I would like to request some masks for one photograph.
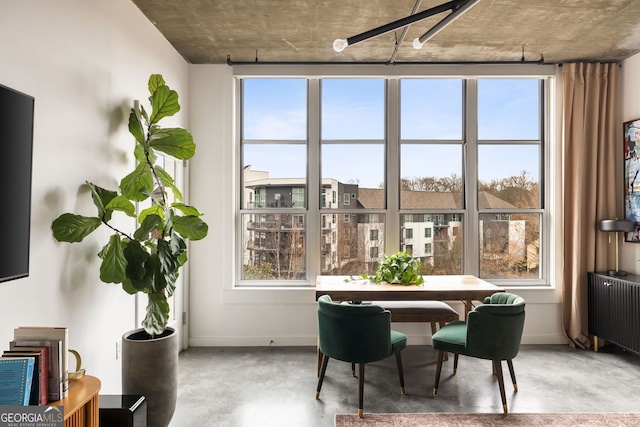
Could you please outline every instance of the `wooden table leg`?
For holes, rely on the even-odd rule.
[[[468,315],[469,312],[473,310],[472,300],[463,300],[464,308],[465,306],[464,320],[467,321]]]

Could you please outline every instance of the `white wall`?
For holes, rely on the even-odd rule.
[[[637,78],[640,74],[640,54],[636,54],[622,63],[621,70],[621,115],[621,120],[620,131],[618,140],[621,145],[623,140],[622,131],[622,123],[640,118],[640,79]],[[620,269],[636,274],[640,274],[640,244],[624,242],[624,238],[620,234],[620,246],[619,258]],[[620,190],[622,198],[623,187],[623,162],[620,158]]]
[[[190,260],[190,324],[189,343],[193,346],[226,346],[315,345],[317,340],[316,307],[314,289],[233,289],[235,279],[234,236],[238,171],[235,166],[237,154],[234,145],[233,117],[235,113],[233,68],[226,65],[198,65],[190,68],[191,98],[190,111],[190,129],[198,146],[197,156],[191,162],[191,202],[205,213],[205,218],[211,227],[209,236],[204,240],[191,244]],[[550,289],[514,290],[527,299],[527,317],[523,339],[524,343],[534,344],[547,343],[566,343],[561,324],[560,290],[554,287]],[[429,342],[430,327],[420,324],[395,324],[394,328],[407,333],[412,344]],[[557,284],[562,260],[559,250],[555,250],[558,257],[551,266],[553,284]],[[560,236],[560,219],[554,215],[554,236]],[[560,148],[558,143],[552,155],[555,160],[560,159]],[[554,204],[559,204],[559,191],[553,191]],[[463,313],[462,304],[454,304],[456,309]],[[559,111],[552,119],[559,123]],[[560,177],[557,165],[552,172]]]
[[[0,284],[0,350],[7,349],[15,327],[23,325],[69,326],[70,346],[79,351],[88,374],[98,376],[102,382],[102,393],[120,393],[120,361],[115,358],[115,344],[126,331],[135,328],[135,298],[127,295],[116,285],[103,284],[98,277],[99,264],[96,254],[105,241],[106,232],[79,244],[59,244],[51,237],[50,224],[61,213],[71,211],[88,215],[96,214],[89,195],[79,187],[86,179],[105,187],[116,188],[119,179],[132,164],[132,139],[127,130],[128,111],[134,99],[140,99],[144,106],[148,97],[147,80],[151,73],[163,74],[168,84],[179,92],[183,106],[188,105],[188,65],[142,14],[130,0],[89,1],[85,0],[0,1],[0,83],[33,96],[35,105],[30,272],[30,277]],[[175,119],[186,123],[187,115],[183,111]]]
[[[235,278],[234,271],[235,255],[234,238],[234,206],[237,201],[235,187],[237,175],[233,137],[234,104],[232,68],[226,65],[191,65],[190,75],[191,87],[190,128],[198,147],[197,155],[191,162],[190,178],[191,182],[190,202],[202,211],[210,227],[209,237],[201,241],[191,243],[190,260],[190,345],[197,346],[242,345],[268,345],[273,341],[273,345],[314,345],[317,339],[315,314],[315,299],[312,289],[296,290],[232,290]]]

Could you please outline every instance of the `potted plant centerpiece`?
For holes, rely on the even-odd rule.
[[[120,284],[127,294],[145,293],[148,299],[142,328],[127,333],[123,336],[122,357],[122,370],[123,394],[137,394],[146,396],[149,426],[167,426],[175,409],[177,381],[178,340],[176,331],[167,327],[171,310],[167,299],[174,294],[180,269],[187,261],[187,240],[201,240],[208,234],[208,227],[197,208],[182,203],[182,195],[170,174],[157,164],[158,153],[163,153],[182,161],[194,157],[196,147],[191,134],[183,128],[163,128],[158,124],[163,118],[172,116],[180,110],[177,92],[169,88],[160,74],[150,75],[148,84],[151,109],[149,113],[135,101],[129,116],[128,127],[135,140],[134,156],[137,162],[134,170],[121,179],[118,191],[108,190],[90,182],[86,182],[97,210],[96,216],[84,216],[65,212],[52,222],[53,237],[60,242],[80,242],[103,224],[114,232],[98,254],[101,259],[100,278],[103,282]],[[117,212],[137,219],[137,228],[131,232],[113,225],[112,218]],[[136,213],[136,203],[142,202],[149,206]]]
[[[377,283],[384,282],[392,284],[407,285],[420,285],[424,283],[424,280],[420,273],[422,265],[420,261],[414,258],[408,252],[399,252],[392,255],[384,255],[374,275],[360,274],[358,277],[372,281]]]

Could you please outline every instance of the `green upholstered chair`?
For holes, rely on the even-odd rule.
[[[323,295],[318,300],[318,313],[319,345],[322,356],[322,361],[315,399],[319,397],[328,362],[330,358],[354,364],[359,363],[359,399],[358,414],[361,418],[363,414],[363,396],[365,369],[365,364],[381,360],[395,354],[400,380],[401,392],[404,393],[404,382],[401,355],[401,350],[405,348],[407,343],[407,336],[391,329],[391,313],[378,305],[366,304],[344,304],[334,303],[328,295]]]
[[[501,362],[506,359],[514,388],[517,393],[517,385],[512,360],[518,353],[525,320],[525,300],[520,296],[509,293],[496,293],[484,299],[484,304],[477,307],[469,313],[467,321],[458,321],[447,324],[435,333],[432,338],[433,348],[438,350],[436,374],[433,395],[437,394],[444,353],[449,352],[454,354],[454,375],[457,370],[458,356],[462,355],[484,359],[491,360],[493,364],[493,371],[497,378],[503,406],[504,413],[508,413]]]

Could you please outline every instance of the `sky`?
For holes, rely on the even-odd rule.
[[[321,90],[321,139],[326,140],[377,140],[381,143],[321,144],[322,178],[333,178],[343,182],[357,182],[363,187],[377,188],[384,180],[384,96],[384,79],[332,79],[322,79]],[[432,139],[458,143],[418,144],[403,144],[400,153],[400,173],[402,178],[425,176],[448,177],[454,174],[462,176],[462,120],[463,108],[461,79],[402,79],[400,83],[400,139],[419,140]],[[251,165],[253,170],[269,171],[272,178],[304,177],[306,173],[306,151],[303,143],[307,137],[306,99],[307,93],[305,79],[245,79],[244,121],[243,128],[244,138],[248,140],[297,140],[301,144],[246,144],[244,152],[244,165]],[[538,111],[538,79],[479,79],[478,84],[478,137],[482,140],[527,140],[539,138]],[[480,180],[487,181],[518,175],[527,170],[529,178],[538,179],[539,146],[535,145],[480,145],[478,155],[478,172]]]

